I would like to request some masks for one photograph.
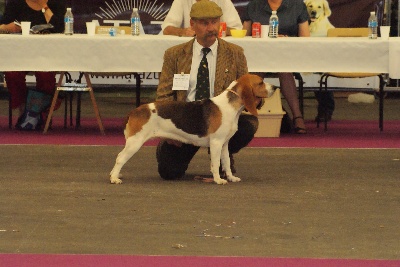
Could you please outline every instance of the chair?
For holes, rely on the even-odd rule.
[[[49,113],[45,127],[43,133],[46,133],[50,124],[51,118],[59,91],[85,92],[89,92],[96,117],[99,127],[100,131],[103,135],[105,134],[104,129],[96,101],[94,95],[92,83],[90,78],[91,76],[98,77],[106,78],[113,77],[124,77],[128,75],[133,75],[136,81],[135,91],[136,95],[136,108],[140,105],[140,89],[141,82],[140,75],[135,72],[81,72],[80,76],[76,83],[72,83],[70,81],[63,85],[62,80],[65,75],[61,76],[57,85],[56,93],[53,98],[53,102],[51,107]],[[109,34],[110,28],[117,28],[117,33],[121,35],[121,31],[125,31],[125,34],[130,34],[130,26],[120,26],[116,27],[110,26],[96,26],[95,34]],[[80,126],[80,93],[78,93],[78,99],[76,119],[76,126]],[[81,81],[82,76],[85,78],[86,84],[82,84]],[[64,122],[64,126],[66,126],[65,119]]]
[[[326,93],[328,90],[328,77],[341,78],[362,78],[378,76],[379,80],[379,125],[380,131],[383,131],[383,104],[384,88],[386,84],[385,74],[379,73],[346,73],[329,72],[321,74],[320,83],[319,92],[321,93],[323,87]],[[327,37],[368,37],[368,28],[334,28],[327,31]],[[328,113],[327,107],[325,105],[325,116],[324,121],[325,131],[327,131]],[[318,116],[317,121],[317,127],[319,127],[320,120]],[[348,89],[351,90],[357,90],[355,89]]]
[[[88,74],[84,74],[85,79],[87,84],[72,83],[72,81],[68,78],[68,74],[66,72],[62,72],[60,75],[52,101],[47,118],[43,133],[46,134],[50,125],[51,120],[58,97],[60,91],[75,92],[89,92],[99,128],[101,133],[104,135],[105,134],[103,125],[101,119],[97,104],[95,99],[92,85]],[[79,126],[80,112],[80,102],[78,99],[77,123]],[[64,119],[64,126],[66,126],[66,110],[65,110]],[[63,84],[64,77],[67,77],[67,82]],[[65,109],[67,108],[67,103],[65,103]]]

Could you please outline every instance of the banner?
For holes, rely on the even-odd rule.
[[[133,7],[139,8],[142,23],[147,34],[158,34],[161,29],[160,25],[166,16],[173,1],[174,0],[87,0],[83,1],[79,0],[70,0],[70,5],[74,14],[75,22],[75,31],[78,33],[86,33],[85,22],[97,19],[102,25],[104,20],[129,20]],[[366,27],[370,11],[376,10],[378,6],[381,6],[383,12],[384,0],[328,0],[332,13],[329,19],[335,27]],[[249,1],[239,0],[232,0],[240,16],[244,14],[247,5]]]

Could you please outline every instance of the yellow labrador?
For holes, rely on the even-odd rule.
[[[332,13],[327,0],[306,0],[305,3],[307,7],[307,10],[311,20],[310,27],[310,35],[313,37],[322,37],[327,36],[327,30],[335,27],[331,23],[328,18]]]

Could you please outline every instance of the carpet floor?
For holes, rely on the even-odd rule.
[[[63,128],[62,112],[57,112],[51,130],[45,136],[40,132],[22,132],[8,129],[6,115],[0,116],[0,240],[0,266],[255,266],[400,266],[399,224],[400,214],[399,174],[400,166],[400,111],[397,98],[386,101],[384,132],[379,131],[377,121],[377,105],[350,105],[338,98],[334,121],[330,122],[328,132],[316,127],[314,121],[315,101],[307,99],[305,113],[308,135],[283,134],[278,138],[256,138],[235,157],[240,183],[221,186],[199,180],[198,176],[209,177],[209,157],[205,149],[201,149],[192,162],[185,178],[175,181],[164,181],[159,178],[156,167],[155,148],[158,140],[149,141],[124,167],[124,183],[120,185],[109,185],[108,176],[117,155],[124,145],[123,129],[124,117],[132,107],[131,101],[119,96],[103,97],[100,93],[98,101],[106,129],[106,136],[100,135],[89,104],[84,104],[81,128]],[[6,102],[1,100],[0,114],[6,114]]]

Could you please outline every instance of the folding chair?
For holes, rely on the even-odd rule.
[[[346,73],[329,72],[321,74],[320,83],[319,91],[321,94],[323,87],[326,94],[328,90],[328,77],[341,78],[362,78],[378,76],[379,80],[379,127],[382,132],[383,128],[383,106],[384,88],[386,84],[385,74],[379,73]],[[333,28],[328,30],[327,37],[368,37],[368,28]],[[328,114],[327,105],[325,109],[324,128],[327,132]],[[319,127],[320,122],[320,118],[317,116],[317,127]],[[355,90],[357,89],[349,89],[349,91]]]

